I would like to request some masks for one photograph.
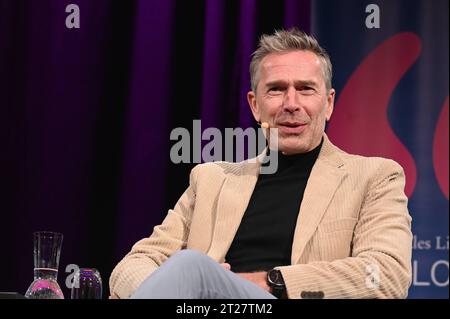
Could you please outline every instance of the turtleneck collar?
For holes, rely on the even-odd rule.
[[[324,138],[322,137],[320,144],[312,150],[305,153],[301,153],[289,155],[283,154],[282,152],[276,151],[278,156],[278,168],[277,173],[293,166],[298,166],[308,170],[312,169],[312,167],[317,159],[323,144]],[[270,152],[274,152],[272,149]]]

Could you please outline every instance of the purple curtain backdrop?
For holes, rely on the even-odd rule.
[[[99,268],[108,294],[107,284],[111,270],[138,239],[149,235],[187,186],[190,165],[173,165],[169,159],[171,128],[182,126],[191,129],[193,119],[202,119],[202,127],[246,127],[255,125],[245,99],[249,84],[248,65],[259,36],[278,28],[294,26],[310,31],[310,0],[293,0],[274,3],[252,0],[235,1],[213,0],[193,2],[169,0],[116,1],[112,0],[52,0],[28,1],[0,0],[0,88],[1,196],[0,200],[1,222],[0,234],[2,253],[0,268],[0,291],[17,291],[23,293],[33,279],[32,231],[49,230],[62,232],[64,236],[59,273],[60,286],[64,286],[67,264]],[[71,3],[78,4],[81,15],[81,29],[66,29],[66,6]],[[70,295],[64,287],[66,299]]]
[[[331,53],[335,73],[333,84],[337,91],[336,107],[328,133],[341,148],[362,154],[360,149],[352,149],[352,141],[363,145],[368,152],[375,152],[375,146],[388,143],[366,127],[354,136],[353,129],[365,122],[339,123],[340,111],[362,110],[371,124],[369,113],[382,107],[370,99],[373,104],[343,101],[342,96],[353,74],[379,45],[401,32],[412,33],[421,43],[421,55],[394,90],[382,122],[374,125],[389,124],[416,163],[417,178],[415,190],[409,201],[415,239],[434,243],[438,235],[447,246],[425,250],[415,247],[413,253],[414,282],[409,296],[448,298],[448,145],[448,76],[448,0],[383,0],[377,2],[381,11],[381,29],[366,29],[366,1],[348,0],[344,3],[326,0],[242,1],[214,0],[187,1],[172,0],[0,0],[0,248],[0,291],[17,291],[23,294],[33,279],[32,232],[38,230],[60,231],[64,234],[59,280],[67,299],[70,295],[65,286],[65,267],[70,264],[98,268],[103,276],[105,298],[110,272],[136,241],[151,234],[154,226],[160,223],[188,185],[189,170],[196,164],[172,164],[168,153],[174,142],[169,137],[173,128],[183,127],[192,132],[192,120],[201,119],[203,127],[256,127],[245,98],[250,87],[248,69],[252,53],[261,34],[294,26],[316,35],[323,46]],[[78,4],[81,16],[81,29],[68,29],[65,25],[67,4]],[[353,81],[372,92],[386,81]],[[388,62],[397,67],[394,53],[386,51],[378,63]],[[382,78],[386,79],[395,75],[393,66]],[[382,70],[375,66],[368,78]],[[340,142],[335,135],[339,133],[344,137]],[[344,138],[347,130],[352,138]]]
[[[166,188],[165,169],[167,164],[169,148],[168,135],[169,115],[168,111],[170,94],[174,93],[173,89],[170,84],[171,54],[171,32],[173,21],[173,11],[175,7],[173,1],[147,1],[143,0],[137,2],[136,13],[134,22],[133,46],[131,58],[130,85],[130,94],[126,108],[126,128],[124,132],[125,141],[121,171],[119,199],[118,220],[115,231],[118,239],[116,249],[119,257],[130,248],[130,243],[143,234],[148,233],[150,224],[156,224],[159,220],[160,212],[165,210],[163,199]]]

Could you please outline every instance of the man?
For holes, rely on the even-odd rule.
[[[332,66],[328,55],[313,37],[294,29],[263,36],[254,54],[250,67],[252,91],[248,93],[248,100],[255,119],[267,126],[278,129],[279,169],[273,174],[260,174],[261,162],[246,161],[239,163],[215,162],[196,166],[191,173],[189,187],[161,224],[155,228],[151,236],[136,243],[129,254],[115,267],[110,280],[111,296],[122,298],[234,298],[351,298],[405,298],[411,281],[411,220],[407,208],[407,199],[404,193],[404,172],[395,161],[379,158],[367,158],[345,153],[332,144],[324,132],[326,121],[330,120],[333,110],[335,91],[331,86]]]

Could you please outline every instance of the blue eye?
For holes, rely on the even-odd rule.
[[[285,90],[281,87],[273,87],[269,88],[268,92],[271,93],[275,93],[282,92]]]
[[[304,94],[313,94],[315,92],[314,88],[306,86],[300,88],[300,92]]]

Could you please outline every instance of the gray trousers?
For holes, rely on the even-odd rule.
[[[192,250],[181,250],[175,254],[165,262],[144,281],[132,295],[130,299],[276,299],[273,295],[251,282],[228,270],[205,254]]]

